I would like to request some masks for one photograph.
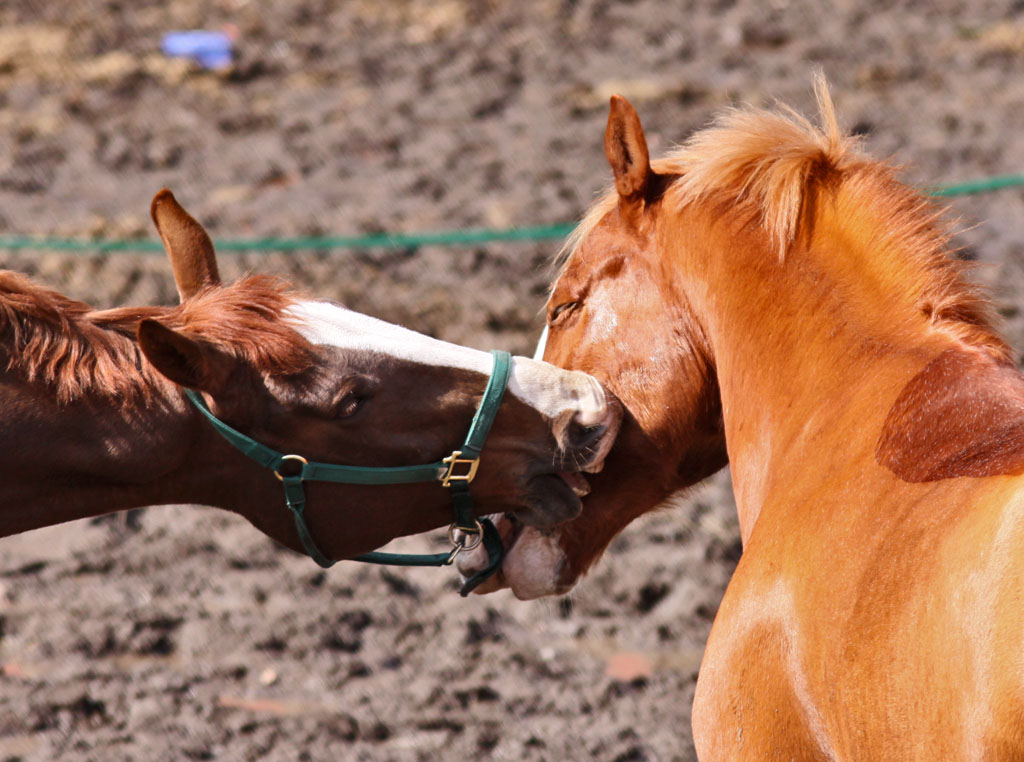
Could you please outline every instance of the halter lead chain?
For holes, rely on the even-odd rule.
[[[294,516],[297,532],[307,554],[321,567],[329,569],[335,562],[324,555],[315,542],[304,516],[306,501],[303,482],[314,481],[370,485],[399,484],[436,481],[449,490],[453,505],[454,520],[449,529],[449,538],[454,546],[450,552],[435,554],[395,554],[373,551],[352,559],[368,563],[413,566],[442,566],[451,564],[461,550],[474,548],[482,541],[489,554],[489,565],[467,581],[460,592],[464,596],[494,573],[500,565],[503,553],[503,543],[492,523],[487,518],[477,521],[469,489],[479,467],[480,455],[506,389],[510,373],[511,358],[508,352],[492,350],[494,365],[481,401],[462,446],[440,461],[417,466],[383,467],[361,467],[311,462],[299,455],[281,453],[243,434],[214,416],[198,393],[190,389],[184,389],[185,395],[221,436],[244,454],[272,471],[283,485],[287,506]]]

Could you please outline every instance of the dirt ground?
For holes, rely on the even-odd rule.
[[[869,151],[904,164],[907,181],[926,186],[1024,170],[1024,14],[1012,0],[915,2],[754,0],[604,2],[600,0],[347,0],[160,2],[0,0],[0,233],[106,237],[149,236],[148,199],[164,184],[219,237],[523,226],[572,221],[609,179],[601,148],[608,95],[623,92],[638,106],[654,154],[683,139],[729,103],[782,101],[809,110],[812,72],[821,65],[832,84],[842,123],[864,135]],[[240,519],[212,509],[174,505],[59,527],[0,540],[0,762],[218,760],[693,760],[688,716],[703,643],[740,550],[727,473],[674,507],[631,526],[586,581],[569,597],[523,604],[503,594],[463,601],[453,572],[340,565],[329,571],[273,544]],[[537,334],[555,241],[448,248],[222,255],[225,278],[250,270],[281,272],[311,292],[448,340],[529,353]],[[954,200],[965,257],[978,260],[977,278],[992,288],[1014,346],[1024,347],[1024,190]],[[176,294],[162,256],[0,252],[0,263],[96,305],[171,302]],[[210,73],[158,53],[163,32],[237,25],[239,61],[230,73]],[[437,535],[400,541],[399,547],[434,550]]]

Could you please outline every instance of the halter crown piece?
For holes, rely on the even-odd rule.
[[[300,539],[307,554],[324,569],[330,567],[336,562],[327,558],[316,545],[304,516],[306,501],[303,484],[307,481],[378,485],[436,482],[449,490],[453,505],[454,520],[448,532],[453,548],[450,552],[435,554],[394,554],[375,551],[358,556],[352,560],[378,564],[413,566],[443,566],[451,564],[460,551],[473,548],[482,542],[489,555],[489,565],[464,583],[459,593],[465,596],[494,573],[500,566],[504,550],[500,536],[489,519],[476,519],[469,488],[479,466],[480,455],[506,389],[510,372],[511,357],[506,351],[492,350],[494,362],[488,383],[462,446],[440,461],[423,465],[391,467],[359,467],[311,462],[299,455],[281,453],[238,431],[214,416],[198,393],[190,389],[183,390],[186,396],[197,409],[229,443],[262,466],[271,470],[283,485],[287,507],[292,512]]]

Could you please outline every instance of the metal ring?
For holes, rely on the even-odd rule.
[[[483,526],[479,520],[475,520],[475,527],[463,527],[453,522],[448,529],[448,537],[453,546],[456,546],[463,550],[471,550],[478,546],[483,540]],[[466,535],[475,536],[475,541],[469,545],[464,538],[460,539],[456,537],[456,532],[461,532]]]
[[[281,457],[281,462],[288,461],[288,460],[301,462],[304,465],[308,465],[309,461],[300,455],[289,454]],[[274,474],[282,483],[285,477],[276,469],[274,469]]]

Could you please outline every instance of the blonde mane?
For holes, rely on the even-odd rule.
[[[993,328],[994,314],[987,296],[966,277],[967,264],[956,259],[949,243],[952,233],[943,208],[897,179],[893,167],[862,154],[859,138],[841,133],[825,79],[818,75],[815,84],[821,128],[784,105],[773,111],[747,107],[730,109],[667,156],[650,162],[655,172],[675,177],[665,194],[670,209],[702,202],[720,204],[759,221],[770,246],[782,261],[800,236],[806,221],[803,216],[807,201],[814,193],[847,193],[878,220],[883,239],[874,241],[873,249],[898,252],[905,258],[908,292],[914,295],[918,308],[939,328],[1003,361],[1010,359],[1010,350]],[[595,227],[617,205],[617,195],[612,187],[599,198],[567,241],[557,259],[564,262]]]
[[[180,306],[124,308],[101,311],[40,286],[14,272],[0,271],[0,352],[6,353],[6,371],[53,388],[62,405],[90,394],[108,398],[147,397],[153,392],[156,374],[150,371],[134,339],[138,324],[144,318],[157,319],[173,329],[195,332],[228,353],[267,372],[290,374],[301,371],[312,363],[311,345],[281,319],[281,314],[296,299],[279,280],[265,276],[251,276],[228,286],[210,288]]]

